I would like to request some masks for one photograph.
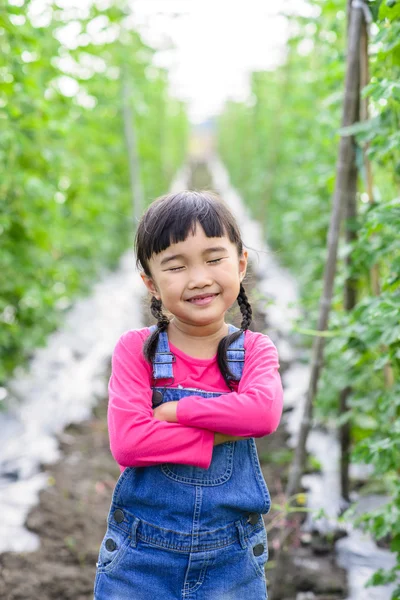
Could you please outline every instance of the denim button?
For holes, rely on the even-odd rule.
[[[156,408],[158,406],[162,404],[163,399],[163,395],[160,391],[156,390],[154,390],[152,396],[152,408]]]
[[[117,546],[114,540],[110,538],[106,540],[105,545],[106,549],[111,552],[113,552],[117,547]]]
[[[254,556],[259,556],[263,554],[264,550],[264,545],[261,543],[253,547],[253,552]]]
[[[116,522],[119,523],[123,522],[124,520],[124,514],[122,510],[120,509],[116,509],[113,515]]]
[[[259,514],[257,513],[250,513],[249,516],[248,521],[251,525],[255,525],[258,521],[259,517]]]

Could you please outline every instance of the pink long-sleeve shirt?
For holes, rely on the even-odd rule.
[[[152,380],[152,366],[145,360],[142,350],[144,341],[150,334],[149,327],[127,331],[118,340],[112,356],[112,371],[109,383],[108,423],[111,453],[123,471],[126,466],[141,467],[169,462],[209,468],[212,458],[215,432],[244,437],[262,437],[273,433],[278,426],[282,414],[283,394],[276,347],[267,335],[250,331],[245,331],[245,364],[241,380],[233,393],[229,390],[218,367],[216,357],[208,359],[194,358],[186,354],[170,343],[170,348],[177,360],[173,363],[174,377],[172,387],[196,388],[213,392],[221,392],[221,396],[206,398],[199,396],[187,396],[179,400],[177,407],[177,423],[161,421],[153,417],[151,386],[171,386],[171,379]]]

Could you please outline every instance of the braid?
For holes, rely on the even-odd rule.
[[[162,302],[154,297],[156,296],[152,296],[150,307],[151,312],[153,316],[157,319],[157,328],[146,340],[143,347],[143,352],[145,357],[147,361],[151,363],[154,358],[157,347],[158,340],[160,333],[166,331],[170,321],[167,316],[163,314],[162,309]]]
[[[240,284],[240,290],[237,299],[242,316],[242,322],[239,331],[237,331],[224,337],[219,343],[217,351],[217,359],[218,365],[226,383],[231,390],[233,390],[232,386],[230,382],[233,378],[233,375],[230,371],[227,360],[227,351],[230,345],[239,338],[243,331],[248,329],[252,321],[252,308],[247,297],[245,290],[242,284]]]
[[[244,331],[248,329],[252,321],[252,308],[247,297],[245,290],[242,284],[240,284],[240,291],[237,300],[242,316],[242,321],[240,329]]]
[[[154,295],[152,296],[150,309],[152,314],[157,320],[157,326],[160,332],[164,331],[168,328],[169,320],[162,312],[162,304],[161,300],[157,300]]]

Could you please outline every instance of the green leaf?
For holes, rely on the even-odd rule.
[[[380,6],[379,13],[379,19],[383,19],[387,18],[391,21],[395,21],[395,20],[400,18],[400,2],[397,0],[387,0],[386,2],[382,2]]]

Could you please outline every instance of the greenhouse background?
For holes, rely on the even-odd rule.
[[[97,556],[118,467],[110,453],[107,426],[107,388],[112,350],[122,332],[154,323],[133,254],[134,231],[144,210],[159,195],[182,189],[215,190],[237,217],[250,258],[247,287],[254,308],[253,330],[269,334],[279,352],[284,393],[284,415],[276,433],[256,440],[261,466],[272,495],[272,510],[264,516],[269,555],[265,571],[269,598],[276,600],[385,600],[400,598],[400,132],[400,0],[289,0],[280,2],[208,0],[3,0],[0,9],[0,334],[0,597],[9,600],[84,600],[92,598]],[[233,309],[232,323],[240,323]]]

